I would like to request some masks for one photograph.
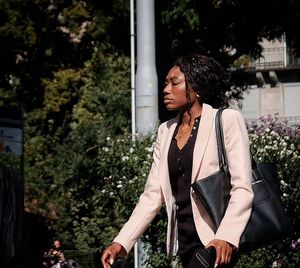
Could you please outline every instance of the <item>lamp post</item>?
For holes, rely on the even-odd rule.
[[[137,0],[137,50],[137,66],[136,77],[135,74],[135,47],[134,14],[134,0],[130,0],[130,29],[131,51],[131,96],[132,118],[132,134],[133,140],[135,140],[136,132],[139,134],[146,134],[155,131],[158,124],[158,106],[157,79],[155,54],[155,23],[154,0]],[[138,241],[134,247],[134,268],[143,268],[142,259],[146,253],[143,249],[141,241]]]
[[[136,124],[137,132],[143,134],[153,132],[156,128],[158,124],[158,100],[157,79],[155,53],[155,23],[154,0],[137,0],[137,61],[136,84]]]

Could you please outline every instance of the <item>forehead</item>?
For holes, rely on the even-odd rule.
[[[180,68],[177,66],[173,66],[168,73],[167,77],[165,78],[170,79],[179,78],[184,79],[185,77],[183,72],[181,72]]]

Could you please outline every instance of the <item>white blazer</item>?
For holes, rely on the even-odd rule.
[[[242,116],[237,110],[225,109],[222,116],[223,129],[232,187],[231,192],[231,196],[227,210],[216,233],[213,232],[212,223],[201,203],[191,189],[191,201],[194,220],[197,232],[202,243],[206,245],[213,239],[221,239],[227,241],[238,248],[240,237],[249,219],[251,212],[253,197],[251,182],[251,167],[248,135],[244,120]],[[122,245],[128,253],[135,243],[144,232],[165,202],[168,217],[167,240],[167,252],[169,256],[175,255],[177,250],[177,239],[175,207],[175,202],[172,192],[170,183],[168,163],[168,151],[172,137],[179,119],[178,117],[161,124],[159,128],[154,150],[152,166],[148,176],[144,191],[130,217],[114,240]],[[192,171],[191,184],[196,180],[200,180],[210,175],[219,170],[215,129],[215,117],[217,110],[206,104],[203,104],[202,113],[193,155],[193,167]]]

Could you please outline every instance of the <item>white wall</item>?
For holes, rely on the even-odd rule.
[[[280,117],[300,117],[300,83],[289,83],[287,84],[281,84],[277,87],[271,87],[268,85],[262,88],[253,87],[243,95],[244,99],[245,100],[241,101],[242,105],[241,108],[235,103],[230,107],[240,110],[245,118],[246,119],[256,119],[260,116],[269,114],[273,115],[276,113],[278,113]]]

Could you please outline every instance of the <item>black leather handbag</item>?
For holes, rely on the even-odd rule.
[[[244,253],[251,251],[275,242],[288,236],[289,232],[289,222],[283,205],[281,201],[281,194],[277,175],[277,171],[274,165],[270,163],[256,163],[252,157],[252,186],[254,194],[254,198],[251,215],[246,227],[240,239],[239,252]],[[217,230],[224,215],[229,202],[231,185],[230,180],[230,174],[228,168],[228,163],[225,149],[221,117],[223,109],[220,109],[217,113],[215,122],[220,170],[206,178],[196,181],[191,185],[194,191],[205,207],[215,226],[215,231]]]

